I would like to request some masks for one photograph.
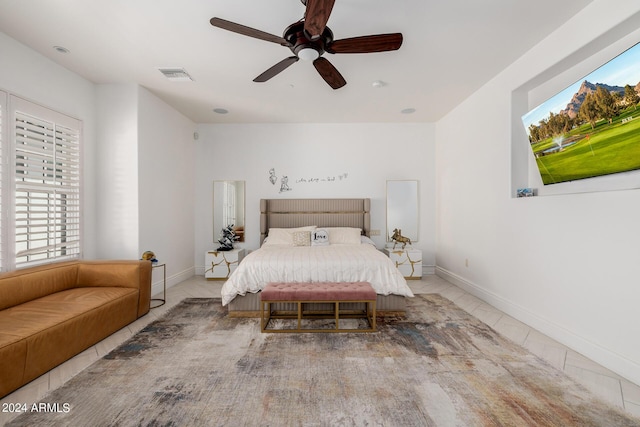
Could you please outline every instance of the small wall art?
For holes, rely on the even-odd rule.
[[[290,186],[290,182],[294,182],[296,186],[299,185],[313,184],[330,183],[330,184],[343,182],[350,176],[347,172],[335,175],[317,176],[309,176],[292,179],[287,175],[283,175],[279,178],[274,167],[269,170],[269,176],[268,178],[270,183],[275,186],[278,181],[280,182],[279,193],[288,192],[294,189]]]
[[[521,188],[517,189],[517,194],[516,194],[518,198],[523,197],[531,197],[535,196],[535,190],[532,188]]]

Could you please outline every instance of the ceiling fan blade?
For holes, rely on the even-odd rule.
[[[220,28],[243,35],[279,44],[283,46],[289,47],[292,45],[287,41],[281,37],[239,24],[219,18],[213,17],[210,21],[212,26]]]
[[[293,56],[286,58],[273,66],[258,76],[252,81],[256,82],[265,82],[278,74],[300,59],[296,56]]]
[[[322,77],[334,90],[342,87],[347,84],[343,77],[333,65],[324,57],[320,57],[313,62],[313,64],[316,69]]]
[[[327,45],[324,49],[330,53],[366,53],[390,51],[399,49],[403,41],[403,37],[401,33],[392,33],[390,34],[383,34],[364,36],[337,40]]]
[[[330,15],[335,2],[335,0],[306,0],[306,10],[304,24],[304,29],[311,40],[316,40],[320,38],[323,33]]]

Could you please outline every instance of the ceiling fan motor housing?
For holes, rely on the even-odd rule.
[[[333,41],[333,32],[326,26],[321,37],[316,40],[311,40],[306,34],[304,30],[304,21],[299,21],[286,28],[283,34],[283,38],[290,43],[290,50],[297,56],[300,51],[304,49],[312,49],[318,52],[318,56],[321,56],[325,51],[325,46]]]

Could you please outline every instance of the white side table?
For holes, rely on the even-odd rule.
[[[163,291],[162,298],[151,298],[150,303],[156,302],[156,305],[150,304],[150,308],[156,308],[161,306],[165,304],[166,300],[166,264],[164,263],[160,264],[154,263],[152,265],[152,271],[157,268],[162,268],[163,270]]]
[[[208,251],[205,255],[205,277],[208,280],[226,280],[232,272],[242,260],[245,255],[245,249],[235,249],[228,251]]]
[[[421,250],[408,247],[404,249],[400,249],[384,248],[383,251],[395,264],[406,279],[420,279],[422,276],[422,254]]]

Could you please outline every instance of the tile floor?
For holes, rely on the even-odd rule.
[[[557,368],[563,370],[571,377],[604,399],[636,416],[640,416],[640,387],[623,378],[505,314],[456,286],[435,275],[431,275],[408,282],[414,293],[437,293],[453,301],[460,307],[497,330],[505,336],[522,345]],[[3,403],[25,403],[29,405],[42,399],[48,391],[53,390],[116,347],[150,322],[156,319],[181,300],[190,297],[219,297],[222,282],[208,281],[202,276],[195,276],[167,289],[166,304],[153,310],[147,315],[119,331],[11,394],[0,400],[0,409]],[[0,412],[0,426],[13,418],[15,414]]]

